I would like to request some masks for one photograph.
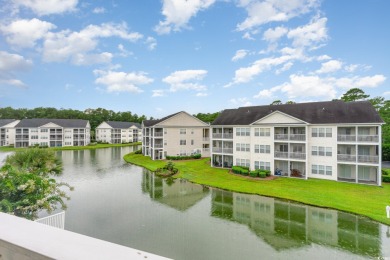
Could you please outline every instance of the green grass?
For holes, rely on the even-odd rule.
[[[307,204],[326,208],[330,208],[366,216],[374,220],[390,225],[390,219],[387,219],[385,209],[387,205],[390,205],[390,184],[383,184],[383,187],[315,179],[304,180],[300,179],[280,177],[274,180],[254,179],[232,174],[226,169],[219,169],[210,167],[209,157],[205,159],[186,161],[175,161],[174,164],[179,170],[179,174],[174,177],[186,179],[192,182],[237,192],[262,195],[291,200]],[[139,154],[132,153],[124,156],[125,161],[141,166],[152,171],[165,165],[167,161],[154,161],[149,158]]]
[[[142,143],[138,142],[137,143],[119,144],[101,144],[82,146],[71,146],[61,147],[57,147],[43,148],[45,149],[49,149],[57,151],[60,150],[90,150],[104,148],[119,147],[130,146],[139,145]],[[0,147],[0,152],[4,152],[17,151],[23,149],[30,149],[28,148],[23,148],[5,147]]]

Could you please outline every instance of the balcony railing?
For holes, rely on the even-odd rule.
[[[152,147],[157,148],[163,148],[163,144],[154,144],[154,146]]]
[[[274,139],[277,140],[288,140],[289,137],[288,134],[275,134]]]
[[[233,148],[227,148],[217,147],[213,147],[212,150],[213,153],[220,153],[229,154],[233,154]]]
[[[356,162],[356,155],[348,154],[338,154],[337,157],[338,161],[351,162]]]
[[[202,141],[203,139],[203,142],[209,142],[210,140],[210,138],[208,137],[203,137]]]
[[[163,136],[163,132],[155,132],[154,135],[156,137],[162,137]]]
[[[356,135],[338,135],[337,138],[338,141],[341,142],[356,142]]]
[[[213,133],[212,136],[215,139],[233,139],[233,134],[231,133]]]
[[[379,136],[377,135],[358,135],[357,138],[358,142],[378,142],[379,140]]]
[[[300,153],[294,152],[289,154],[289,158],[294,159],[306,159],[306,154],[304,153]]]
[[[210,148],[202,148],[202,151],[205,152],[210,152]]]
[[[290,134],[290,140],[299,141],[305,141],[306,139],[306,135],[304,134]]]
[[[379,163],[379,156],[372,156],[362,155],[358,155],[358,162],[365,163]]]
[[[277,158],[288,158],[288,152],[285,152],[275,151],[274,155],[276,159]]]

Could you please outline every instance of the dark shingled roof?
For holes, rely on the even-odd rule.
[[[132,126],[136,126],[137,128],[141,128],[141,125],[139,123],[129,122],[113,121],[107,121],[105,122],[113,128],[117,128],[124,129],[130,128]]]
[[[220,116],[215,119],[212,125],[249,125],[266,116],[276,111],[279,111],[311,124],[327,124],[350,123],[384,123],[375,109],[369,101],[348,102],[338,101],[328,101],[324,102],[299,103],[295,104],[271,105],[260,106],[242,107],[235,109],[228,109],[223,111]]]
[[[180,112],[175,113],[167,116],[161,119],[155,120],[144,120],[143,123],[144,127],[149,127],[153,126],[170,118],[184,111],[180,111]]]
[[[4,126],[17,120],[13,119],[0,119],[0,127]]]
[[[24,127],[29,128],[40,127],[49,123],[53,123],[65,128],[83,128],[87,127],[88,121],[89,120],[73,119],[53,119],[39,118],[37,119],[23,119],[14,127]]]

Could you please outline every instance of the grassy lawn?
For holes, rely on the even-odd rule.
[[[390,219],[387,219],[385,210],[386,205],[390,205],[390,185],[384,183],[382,187],[315,179],[301,180],[303,179],[285,178],[281,177],[273,180],[255,179],[229,173],[227,169],[210,168],[209,158],[204,159],[185,161],[174,161],[175,167],[179,168],[179,174],[174,177],[186,179],[192,182],[237,192],[255,194],[291,200],[320,207],[331,208],[353,213],[363,215],[385,224],[390,225]],[[140,154],[131,153],[123,157],[127,162],[138,165],[153,171],[165,165],[167,161],[154,161]]]
[[[58,147],[54,147],[48,148],[46,149],[59,150],[90,150],[104,148],[117,147],[130,146],[139,145],[142,143],[138,142],[137,143],[119,144],[101,144],[82,146],[74,146]],[[23,149],[29,149],[27,148],[22,148],[4,147],[0,147],[0,152],[6,152],[15,151]]]

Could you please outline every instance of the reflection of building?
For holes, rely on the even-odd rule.
[[[206,123],[183,111],[168,116],[158,120],[144,120],[142,124],[142,151],[144,155],[152,158],[153,160],[158,159],[164,159],[168,156],[187,155],[198,153],[202,155],[202,157],[209,157],[209,124]]]
[[[208,188],[201,185],[195,184],[182,179],[174,179],[170,178],[164,179],[156,176],[148,171],[145,170],[143,175],[142,186],[142,191],[149,194],[152,199],[180,211],[184,211],[190,208],[205,197],[208,194],[209,190]]]
[[[276,175],[304,178],[316,178],[361,183],[365,183],[381,185],[381,127],[383,121],[369,101],[359,102],[330,101],[322,102],[246,107],[224,110],[218,118],[211,124],[211,162],[213,167],[222,167],[229,168],[233,165],[246,166],[252,169],[262,169],[269,170]]]
[[[103,121],[100,125],[96,127],[96,141],[100,141],[114,144],[115,143],[120,143],[137,142],[142,140],[141,136],[141,125],[138,123],[129,122],[109,121]]]
[[[220,190],[212,189],[212,216],[226,219],[246,225],[268,244],[278,251],[293,248],[297,248],[312,244],[316,244],[333,247],[348,251],[355,254],[364,255],[375,257],[381,256],[381,248],[380,227],[378,223],[351,214],[303,205],[261,196],[236,193]]]

